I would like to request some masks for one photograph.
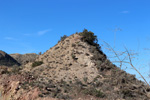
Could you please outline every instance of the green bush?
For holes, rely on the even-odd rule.
[[[62,36],[60,40],[57,42],[63,41],[69,36],[65,35],[63,36]]]
[[[8,68],[0,67],[0,74],[9,74]]]
[[[89,89],[86,89],[83,91],[86,95],[90,95],[95,96],[101,98],[103,98],[105,96],[104,93],[99,90],[98,90],[94,88],[87,88]]]
[[[36,62],[32,63],[32,67],[35,67],[40,65],[44,63],[41,61],[34,61]]]
[[[22,71],[22,67],[15,66],[13,67],[12,68],[10,73],[15,74],[19,74],[20,72],[21,69]]]
[[[94,35],[94,33],[90,31],[89,31],[86,29],[84,29],[83,32],[81,32],[78,34],[82,36],[82,40],[87,42],[92,45],[93,45],[97,44],[98,40],[96,35]]]
[[[77,59],[74,53],[71,54],[73,60],[77,60],[78,58]]]
[[[76,56],[72,53],[71,55],[74,60],[75,60]]]

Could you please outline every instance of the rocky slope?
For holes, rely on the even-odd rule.
[[[17,66],[21,64],[19,63],[13,58],[9,55],[3,51],[0,50],[0,66],[12,66],[17,65]]]
[[[63,100],[149,100],[150,98],[149,92],[150,88],[140,81],[136,79],[134,75],[131,75],[120,69],[113,64],[108,60],[106,56],[97,46],[89,44],[87,41],[83,41],[83,36],[78,34],[74,34],[59,42],[58,44],[48,50],[43,54],[38,57],[34,63],[27,63],[24,67],[20,69],[16,69],[12,68],[11,69],[2,67],[3,73],[0,73],[0,100],[8,100],[6,99],[15,100],[58,100],[56,99]],[[44,63],[38,63],[42,61]]]

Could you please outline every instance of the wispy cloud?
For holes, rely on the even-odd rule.
[[[46,33],[51,31],[51,29],[46,29],[48,30],[39,31],[38,34],[40,36],[46,34]]]
[[[8,40],[17,40],[15,38],[11,37],[6,37],[3,39]]]
[[[128,11],[121,11],[120,13],[126,14],[130,12]]]

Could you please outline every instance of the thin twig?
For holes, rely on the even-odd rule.
[[[112,47],[106,42],[102,40],[109,48],[110,46],[110,48],[114,53],[120,62],[120,70],[122,66],[122,62],[118,55]]]
[[[113,62],[120,63],[120,69],[122,67],[123,63],[126,63],[130,65],[141,77],[147,85],[148,86],[150,87],[150,86],[146,80],[143,76],[135,67],[132,62],[132,60],[131,55],[134,55],[137,53],[132,54],[130,54],[127,48],[125,46],[125,50],[127,50],[120,55],[124,55],[122,54],[127,53],[127,57],[123,57],[125,58],[121,60],[115,50],[106,42],[102,40],[100,41],[104,42],[109,48],[109,50],[112,50],[115,55],[118,59],[120,61],[115,61]],[[129,60],[130,61],[125,61],[125,60],[128,56]],[[146,90],[145,89],[145,91],[146,91]]]
[[[150,86],[146,80],[140,72],[136,69],[132,63],[131,57],[129,52],[126,47],[124,48],[126,49],[129,59],[129,63],[136,72],[138,73],[148,86]]]

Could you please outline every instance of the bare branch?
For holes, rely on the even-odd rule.
[[[138,73],[148,86],[150,86],[146,80],[143,76],[142,74],[141,76],[141,74],[134,66],[131,59],[131,56],[127,48],[125,47],[126,50],[129,58],[130,63],[129,61],[129,63],[136,72]]]
[[[102,41],[111,49],[116,56],[120,62],[120,69],[122,66],[122,62],[115,50],[106,42],[102,40],[100,41]]]
[[[133,56],[138,54],[136,53],[129,53],[128,49],[124,46],[126,51],[122,52],[119,54],[106,42],[102,40],[101,41],[106,44],[108,48],[106,49],[110,51],[111,51],[116,55],[112,57],[119,59],[117,60],[119,61],[113,61],[111,62],[118,63],[120,64],[120,68],[123,66],[121,65],[128,64],[132,67],[130,68],[132,68],[137,72],[147,85],[148,86],[150,87],[150,86],[146,80],[143,76],[135,67],[132,62],[133,60],[131,59],[135,58]],[[124,54],[126,54],[124,58],[121,60],[120,56],[124,56]],[[127,66],[126,67],[127,69]]]

